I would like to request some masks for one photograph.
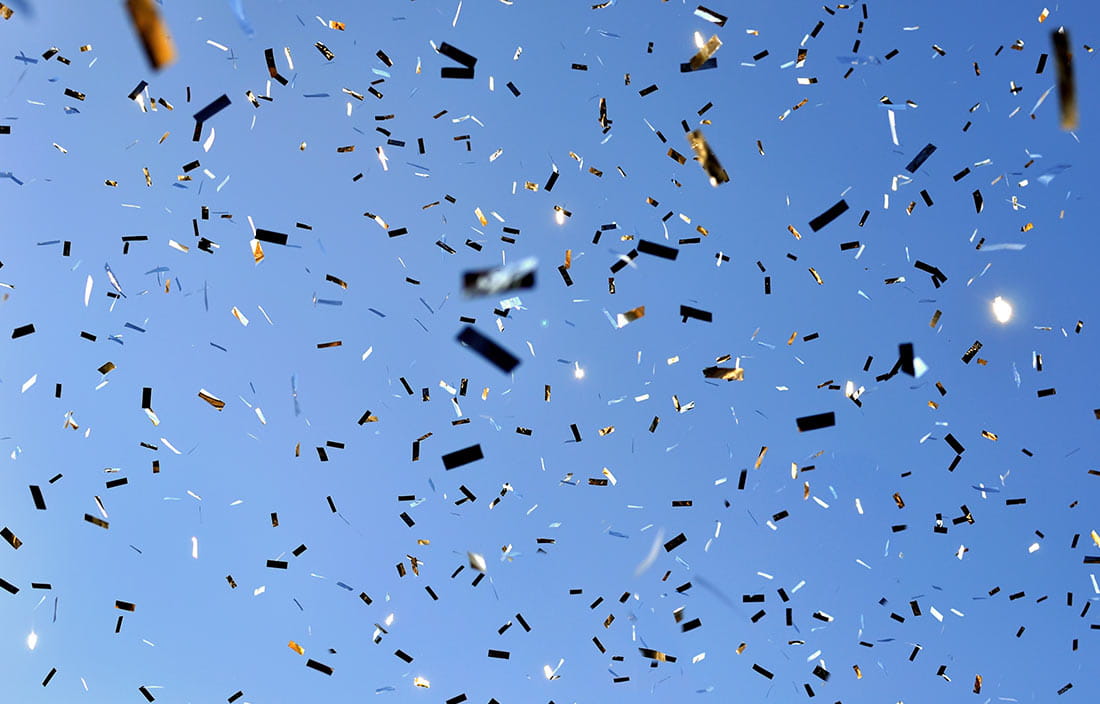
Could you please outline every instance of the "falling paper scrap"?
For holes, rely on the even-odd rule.
[[[835,416],[834,412],[827,412],[809,416],[801,417],[797,418],[797,425],[799,432],[809,431],[835,426]]]
[[[493,295],[512,290],[533,288],[535,284],[535,273],[537,266],[537,260],[532,257],[504,267],[492,269],[470,271],[464,272],[462,284],[464,294],[471,297]]]
[[[459,333],[457,340],[461,343],[470,347],[488,361],[505,373],[511,372],[519,363],[519,359],[502,347],[472,327],[467,326]]]
[[[438,48],[439,53],[462,65],[463,68],[445,67],[441,67],[441,78],[449,78],[470,79],[474,78],[474,68],[477,62],[476,58],[449,44],[443,41]]]
[[[127,0],[127,9],[149,61],[154,69],[161,69],[174,62],[176,55],[175,47],[161,16],[153,0]]]
[[[442,460],[445,470],[451,470],[479,460],[484,458],[480,445],[478,444],[443,455]]]
[[[1052,32],[1052,40],[1057,70],[1057,83],[1059,96],[1061,128],[1065,130],[1074,130],[1078,125],[1078,110],[1074,72],[1074,65],[1067,31],[1063,28]]]
[[[618,328],[624,327],[630,323],[645,316],[645,306],[640,306],[623,313],[619,313],[616,318],[616,323]]]
[[[717,66],[716,62],[711,58],[723,44],[717,35],[712,35],[700,48],[698,52],[692,57],[688,64],[689,70],[696,71],[706,67]]]
[[[703,369],[703,373],[706,378],[727,380],[728,381],[744,381],[744,370],[739,367],[728,368],[730,367],[711,366]]]
[[[688,135],[689,142],[696,156],[710,180],[711,185],[715,187],[722,183],[726,183],[730,180],[727,173],[713,153],[701,131],[695,130]]]
[[[816,232],[822,229],[848,210],[848,205],[846,201],[842,199],[825,211],[810,221],[809,225],[812,231]]]

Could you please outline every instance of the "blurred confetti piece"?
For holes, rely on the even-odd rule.
[[[172,40],[156,6],[154,0],[127,0],[126,6],[150,64],[156,70],[163,68],[174,62],[177,54]]]
[[[1078,127],[1078,108],[1072,56],[1068,33],[1063,27],[1052,32],[1052,42],[1056,63],[1059,98],[1061,126],[1063,130],[1072,130]]]
[[[481,573],[485,573],[487,571],[487,567],[485,559],[481,554],[471,552],[467,552],[469,566],[473,569]]]
[[[716,187],[722,183],[726,183],[730,180],[726,171],[721,165],[701,131],[697,130],[688,134],[688,140],[704,171],[707,175],[712,186]]]

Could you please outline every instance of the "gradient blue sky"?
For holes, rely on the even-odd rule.
[[[821,701],[1096,701],[1100,688],[1090,667],[1100,651],[1093,542],[1097,518],[1100,385],[1095,369],[1095,148],[1097,5],[1081,0],[1049,7],[1031,3],[866,3],[828,13],[817,2],[707,3],[730,20],[717,28],[681,2],[474,2],[406,2],[243,2],[206,1],[161,3],[180,58],[162,72],[150,69],[121,3],[20,2],[0,30],[2,198],[0,253],[4,330],[34,323],[35,334],[4,341],[0,361],[0,520],[23,544],[0,544],[0,576],[20,592],[0,592],[0,691],[16,702],[142,702],[141,685],[161,702],[254,702],[446,701],[465,692],[471,702],[802,701],[807,682]],[[461,274],[537,257],[537,284],[504,319],[493,313],[505,296],[464,299]],[[1030,114],[1056,78],[1050,31],[1069,29],[1082,123],[1074,132],[1060,130],[1057,88]],[[505,375],[455,341],[463,316],[522,361]],[[693,159],[681,122],[702,129],[732,180],[714,189]],[[473,81],[443,79],[433,40],[478,57]],[[697,33],[721,36],[717,69],[683,74]],[[609,267],[642,239],[680,248],[675,262],[641,254],[608,285]],[[194,113],[224,93],[233,103],[204,126],[211,150],[191,140]],[[881,381],[908,341],[929,371]],[[700,371],[725,354],[741,362],[745,381],[706,380]],[[253,263],[250,218],[256,227],[290,234]],[[144,112],[126,96],[141,81],[175,108]],[[288,80],[254,109],[244,93],[268,94],[267,47]],[[447,472],[439,456],[478,443],[485,459]],[[799,434],[795,418],[834,410],[836,427]],[[816,234],[807,223],[843,196],[851,209]],[[488,574],[476,587],[468,565],[467,551],[484,555]],[[644,304],[645,317],[617,330],[608,318]],[[1000,325],[990,311],[996,295],[1011,301],[1015,316]],[[85,521],[98,496],[109,517],[108,531]],[[460,423],[447,389],[469,379]],[[680,319],[681,304],[712,311],[713,323]],[[210,208],[198,231],[220,248],[200,252],[191,221]],[[638,648],[654,648],[677,658],[653,669]],[[904,167],[929,142],[938,148],[915,174]],[[949,279],[938,289],[915,261],[939,267]],[[858,408],[838,389],[849,381],[865,390]],[[157,427],[141,409],[142,388],[151,387]],[[967,449],[954,472],[948,432]],[[41,485],[48,510],[36,510],[27,486]],[[197,396],[202,388],[226,401],[220,413]],[[364,211],[409,234],[392,239]],[[126,297],[109,299],[108,264]],[[570,288],[555,271],[571,250]],[[959,359],[976,339],[985,345],[970,364]],[[600,97],[613,123],[605,135],[598,121]],[[310,658],[335,668],[330,678],[305,666]],[[683,532],[688,541],[669,552],[658,546]],[[589,486],[607,467],[618,484]],[[413,555],[421,574],[397,575]],[[72,64],[41,58],[53,46]],[[478,501],[457,504],[464,484]],[[953,524],[967,506],[975,522]]]

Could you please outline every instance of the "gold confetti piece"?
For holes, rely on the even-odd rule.
[[[127,7],[148,59],[153,68],[158,70],[174,62],[177,54],[172,40],[156,6],[154,0],[127,0]]]
[[[226,405],[224,401],[208,392],[204,389],[200,389],[198,393],[198,397],[210,404],[214,408],[219,411],[223,410]]]
[[[330,20],[328,24],[331,29],[341,31],[345,31],[346,27],[345,23],[333,20]]]
[[[712,366],[714,367],[708,367],[703,370],[704,377],[708,378],[719,379],[730,381],[744,381],[744,369],[739,367],[730,368],[726,367]]]
[[[259,263],[264,260],[265,255],[260,242],[258,239],[252,239],[249,243],[255,263]]]
[[[288,647],[294,651],[299,655],[305,655],[305,649],[295,641],[292,640],[288,642]]]
[[[853,669],[857,679],[862,679],[863,675],[861,669],[858,665],[853,665]]]
[[[14,13],[13,9],[7,6],[0,2],[0,18],[3,18],[4,20],[8,20],[12,17]]]
[[[719,184],[728,182],[729,178],[727,173],[711,150],[703,134],[699,129],[688,134],[688,139],[697,159],[708,176],[713,187],[717,187]],[[655,201],[650,204],[656,205]]]
[[[622,328],[632,322],[645,316],[645,306],[643,305],[619,314],[617,316],[617,327]]]
[[[798,230],[792,225],[788,225],[787,228],[790,233],[799,241],[802,237]]]
[[[722,45],[720,38],[716,35],[712,35],[699,49],[697,53],[690,59],[689,66],[692,71],[697,70],[705,64]]]
[[[818,285],[823,285],[823,281],[817,271],[813,267],[809,267],[809,271],[814,279]]]
[[[415,676],[413,682],[414,686],[420,688],[430,688],[430,681],[425,678],[420,676]]]

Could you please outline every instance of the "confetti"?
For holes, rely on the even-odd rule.
[[[1099,700],[1094,676],[1100,535],[1091,489],[1100,478],[1100,402],[1093,379],[1091,202],[1095,56],[1087,11],[1010,1],[996,7],[855,3],[801,6],[637,2],[341,3],[328,7],[229,0],[189,14],[190,4],[126,0],[121,18],[87,5],[3,0],[0,24],[8,33],[0,174],[8,232],[0,258],[0,299],[11,335],[4,337],[0,553],[3,689],[9,701],[358,701],[367,692],[448,702],[686,701],[703,696],[751,701]]]
[[[457,341],[471,348],[488,361],[505,373],[509,373],[519,365],[519,359],[472,327],[467,326],[458,334]]]
[[[1074,72],[1074,65],[1069,42],[1068,33],[1063,29],[1054,31],[1051,35],[1057,70],[1057,82],[1060,110],[1060,122],[1063,130],[1074,130],[1078,124],[1078,110]]]
[[[153,0],[127,0],[126,6],[150,64],[155,69],[161,69],[173,63],[176,58],[176,51],[172,40],[157,8]]]

